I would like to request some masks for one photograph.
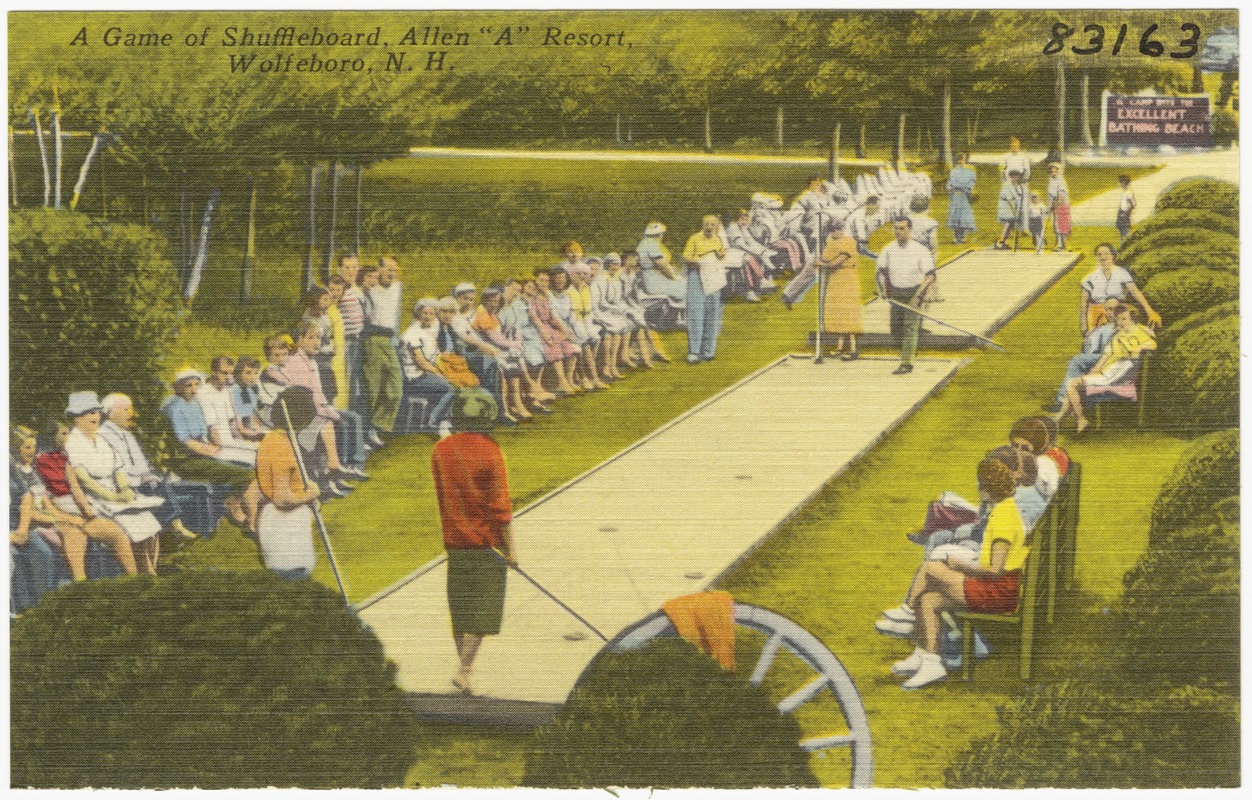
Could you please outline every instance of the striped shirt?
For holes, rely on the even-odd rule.
[[[354,286],[346,289],[338,305],[339,310],[343,321],[345,337],[359,337],[365,326],[365,314],[361,290]]]

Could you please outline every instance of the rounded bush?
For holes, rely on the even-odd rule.
[[[59,418],[69,393],[76,390],[119,391],[132,395],[139,417],[154,417],[165,390],[160,380],[164,357],[178,335],[180,306],[178,275],[164,255],[165,240],[146,226],[92,222],[85,214],[40,209],[12,211],[9,226],[10,288],[10,401],[13,418],[40,426],[51,418]]]
[[[1160,231],[1171,229],[1193,228],[1226,233],[1237,237],[1239,233],[1239,221],[1238,217],[1201,210],[1185,210],[1177,209],[1154,213],[1133,227],[1130,233],[1121,245],[1124,250],[1143,238]]]
[[[79,583],[52,593],[11,627],[11,784],[31,787],[188,788],[300,787],[316,788],[401,786],[414,756],[416,723],[394,682],[395,666],[385,659],[380,642],[331,590],[311,582],[287,582],[267,573],[189,572],[167,577],[144,576]]]
[[[1025,695],[999,711],[1000,725],[996,733],[973,743],[945,772],[947,788],[1015,789],[1051,787],[1092,789],[1227,787],[1240,786],[1240,733],[1237,694],[1192,686],[1170,689],[1153,682],[1131,684],[1120,674],[1091,676],[1089,672],[1083,676],[1027,689]]]
[[[1214,144],[1219,147],[1228,147],[1238,141],[1239,131],[1238,116],[1230,110],[1223,108],[1219,108],[1213,114],[1212,120]]]
[[[1239,247],[1239,240],[1237,235],[1195,227],[1183,227],[1181,228],[1167,228],[1145,236],[1128,246],[1123,246],[1119,252],[1119,262],[1126,266],[1135,265],[1141,256],[1167,248],[1182,248],[1191,251],[1191,258],[1179,266],[1203,266],[1210,250],[1222,252],[1232,251],[1237,254]]]
[[[1127,669],[1139,673],[1144,679],[1163,683],[1182,684],[1206,681],[1228,688],[1238,686],[1240,663],[1238,626],[1240,605],[1237,508],[1233,518],[1218,514],[1211,524],[1197,524],[1160,535],[1135,568],[1125,575],[1122,603],[1126,623],[1122,626]],[[1238,497],[1228,498],[1237,504]]]
[[[1229,242],[1200,250],[1188,245],[1168,245],[1152,251],[1138,253],[1134,262],[1126,265],[1141,286],[1159,274],[1181,269],[1202,267],[1237,274],[1239,270],[1239,253]]]
[[[1219,501],[1239,494],[1239,430],[1233,427],[1197,439],[1185,452],[1158,494],[1151,514],[1150,543],[1154,547],[1171,532],[1194,526],[1206,518]]]
[[[1204,177],[1184,179],[1176,182],[1165,189],[1158,197],[1155,210],[1159,212],[1170,210],[1203,210],[1226,215],[1237,219],[1239,206],[1239,189],[1237,184],[1227,181]]]
[[[717,663],[678,637],[665,637],[633,652],[604,654],[574,690],[560,715],[535,732],[527,757],[524,786],[571,788],[594,786],[751,788],[819,785],[809,767],[807,754],[797,746],[801,734],[795,720],[781,716],[762,690],[723,670]]]
[[[1158,424],[1163,429],[1182,434],[1205,433],[1237,425],[1239,416],[1239,321],[1237,317],[1224,317],[1196,327],[1161,345],[1151,368],[1149,409],[1154,410]]]
[[[1190,268],[1177,270],[1157,275],[1144,286],[1144,291],[1155,309],[1165,321],[1174,321],[1238,298],[1239,294],[1239,278],[1232,274],[1206,268]]]
[[[1237,316],[1239,312],[1239,303],[1237,299],[1213,305],[1201,311],[1196,312],[1176,321],[1170,321],[1158,336],[1158,341],[1162,343],[1173,340],[1192,329],[1222,318],[1233,315]]]

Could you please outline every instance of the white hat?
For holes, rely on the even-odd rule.
[[[187,379],[194,378],[199,378],[202,382],[207,380],[207,376],[193,368],[185,367],[175,374],[174,379],[175,384]]]
[[[474,284],[467,282],[463,282],[456,285],[452,292],[453,296],[459,295],[463,293],[476,291]]]
[[[653,221],[646,226],[644,233],[645,236],[657,236],[666,233],[666,226],[662,223],[658,221]]]
[[[94,411],[104,411],[96,391],[79,391],[71,393],[65,412],[67,416],[76,417]]]
[[[435,298],[429,297],[424,297],[417,301],[414,307],[414,316],[417,316],[421,310],[428,307],[433,308],[437,308],[438,302]]]
[[[603,264],[616,263],[620,264],[623,261],[620,255],[616,253],[609,253],[603,257]]]

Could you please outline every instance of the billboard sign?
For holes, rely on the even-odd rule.
[[[1213,137],[1209,96],[1120,95],[1107,92],[1103,96],[1101,146],[1124,147],[1128,146],[1151,147],[1166,145],[1177,147],[1213,147]]]

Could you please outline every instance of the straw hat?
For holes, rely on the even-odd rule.
[[[70,394],[65,414],[71,417],[77,417],[93,411],[104,411],[96,391],[79,391]]]

